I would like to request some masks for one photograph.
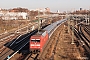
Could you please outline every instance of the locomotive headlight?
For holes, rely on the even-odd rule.
[[[40,44],[31,44],[31,46],[40,46]]]
[[[36,46],[33,44],[31,44],[31,46]]]

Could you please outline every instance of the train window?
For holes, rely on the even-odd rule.
[[[36,42],[40,42],[40,40],[36,40]]]
[[[31,42],[35,42],[35,40],[31,40]]]
[[[37,40],[31,40],[31,42],[40,42],[40,39],[35,39]]]

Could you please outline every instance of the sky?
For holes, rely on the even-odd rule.
[[[51,11],[55,12],[55,11],[59,10],[60,12],[63,11],[70,11],[79,10],[79,8],[88,9],[90,9],[90,0],[0,0],[0,8],[6,8],[6,9],[19,7],[26,8],[28,8],[30,10],[31,9],[44,8],[49,7]]]

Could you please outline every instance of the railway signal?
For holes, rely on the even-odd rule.
[[[89,25],[89,19],[87,15],[85,16],[86,24],[87,25]]]
[[[87,25],[89,25],[89,18],[87,18]]]

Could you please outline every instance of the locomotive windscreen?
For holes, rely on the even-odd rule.
[[[40,42],[40,39],[31,39],[31,42]]]

